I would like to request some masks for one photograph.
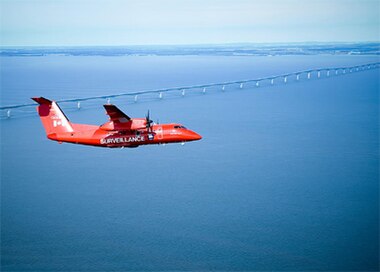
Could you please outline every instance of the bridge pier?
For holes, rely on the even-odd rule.
[[[204,87],[202,91],[204,95],[206,92],[206,88]]]
[[[311,78],[311,74],[312,73],[308,72],[307,77],[309,80]]]
[[[135,95],[134,98],[134,99],[135,104],[138,100],[138,95]]]
[[[243,84],[242,82],[240,85],[240,89],[242,89],[244,85]]]
[[[163,93],[161,92],[159,92],[159,99],[162,99],[163,97]]]
[[[81,104],[79,100],[77,103],[77,108],[80,109],[81,109]]]

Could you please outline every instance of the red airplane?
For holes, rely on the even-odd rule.
[[[140,145],[157,144],[174,143],[200,140],[202,137],[198,134],[190,130],[179,124],[155,124],[149,118],[149,110],[146,118],[131,118],[124,113],[114,105],[108,104],[104,105],[107,115],[109,115],[109,121],[100,126],[81,124],[75,124],[70,122],[65,115],[56,102],[47,99],[42,97],[32,99],[38,103],[37,109],[48,138],[59,142],[60,143],[64,142],[104,147],[117,148],[127,147],[132,148]]]

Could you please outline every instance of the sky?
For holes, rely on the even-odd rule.
[[[380,0],[317,0],[313,1],[289,0],[187,0],[107,0],[0,0],[0,42],[2,46],[40,46],[125,45],[193,44],[237,43],[308,42],[313,41],[324,42],[343,42],[380,41]]]

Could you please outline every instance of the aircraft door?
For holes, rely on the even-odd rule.
[[[162,126],[158,126],[155,132],[156,132],[157,138],[158,139],[160,140],[163,139],[163,131]]]

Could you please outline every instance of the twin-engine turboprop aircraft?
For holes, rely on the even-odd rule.
[[[154,124],[149,117],[149,110],[146,118],[131,118],[124,113],[114,105],[108,104],[104,105],[107,115],[109,115],[109,121],[100,126],[81,124],[75,124],[70,122],[65,115],[56,102],[47,99],[42,97],[32,99],[38,103],[37,109],[48,138],[62,143],[63,142],[113,148],[119,147],[138,147],[139,145],[158,144],[193,141],[202,139],[200,135],[190,130],[179,124]]]

